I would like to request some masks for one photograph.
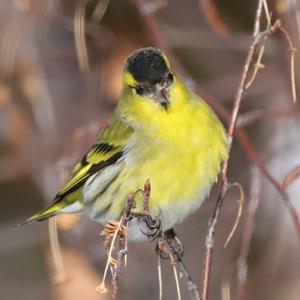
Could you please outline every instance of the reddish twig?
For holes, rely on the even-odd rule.
[[[285,190],[290,184],[291,184],[298,178],[300,177],[300,165],[299,165],[295,167],[290,171],[289,172],[286,176],[283,181],[283,183],[282,185]]]
[[[235,127],[237,120],[241,102],[243,98],[246,88],[247,79],[249,75],[250,66],[251,66],[256,49],[259,42],[258,38],[260,31],[260,23],[262,12],[263,1],[259,0],[256,12],[254,27],[252,38],[252,42],[249,49],[246,59],[239,86],[234,101],[234,105],[228,130],[228,146],[230,152],[232,145],[232,140]],[[227,176],[229,159],[224,161],[222,166],[221,173],[220,190],[216,205],[211,218],[210,218],[208,230],[206,240],[206,249],[205,262],[204,277],[202,293],[202,297],[204,300],[208,299],[208,294],[211,269],[212,257],[214,241],[215,230],[218,219],[224,199],[225,194],[227,189],[228,181]]]
[[[236,187],[240,190],[239,191],[240,196],[237,202],[238,204],[238,212],[233,226],[224,244],[224,248],[226,248],[230,242],[238,226],[240,219],[242,215],[245,199],[243,186],[238,182],[234,182],[229,185],[227,191],[231,188]]]
[[[288,32],[284,27],[280,24],[279,28],[278,28],[285,38],[289,46],[290,56],[290,71],[291,87],[293,100],[296,104],[297,100],[297,96],[295,74],[295,55],[296,49]]]
[[[251,174],[250,193],[248,207],[246,213],[246,219],[244,229],[242,236],[241,251],[237,263],[237,277],[236,300],[243,300],[245,297],[245,289],[247,278],[247,273],[248,269],[247,260],[249,254],[250,246],[255,224],[255,216],[259,202],[261,190],[261,178],[259,170],[257,167],[251,167]]]
[[[207,20],[211,26],[215,31],[221,35],[227,35],[229,31],[227,24],[223,21],[215,4],[212,0],[199,0],[199,7],[204,13]]]

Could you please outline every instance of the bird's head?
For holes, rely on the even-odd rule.
[[[170,65],[165,55],[157,48],[148,47],[136,50],[128,57],[125,64],[123,80],[124,88],[130,95],[130,97],[136,99],[136,101],[144,101],[146,105],[150,105],[157,106],[159,109],[168,110],[171,101],[170,98],[170,91],[174,82],[174,75],[170,69]]]

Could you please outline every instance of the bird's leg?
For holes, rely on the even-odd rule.
[[[176,234],[173,229],[169,229],[163,233],[161,239],[159,239],[157,244],[156,251],[160,256],[160,257],[164,259],[168,259],[169,258],[168,249],[166,249],[166,247],[165,242],[169,248],[172,254],[176,256],[176,261],[181,260],[183,256],[184,250],[183,244]]]
[[[143,221],[145,222],[147,228],[147,232],[142,231],[147,237],[148,239],[152,241],[161,236],[162,232],[161,223],[160,219],[157,217],[153,217],[150,215],[145,214],[143,217]]]

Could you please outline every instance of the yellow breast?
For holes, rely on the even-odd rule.
[[[218,175],[221,161],[227,156],[227,144],[223,126],[212,111],[204,101],[198,99],[190,106],[186,106],[179,111],[170,111],[168,116],[164,119],[153,116],[153,126],[150,132],[136,132],[131,138],[128,148],[128,153],[119,177],[122,183],[118,186],[112,186],[106,193],[115,195],[110,210],[112,217],[120,211],[124,205],[124,197],[130,192],[143,187],[146,180],[150,178],[151,188],[150,209],[154,216],[159,216],[165,230],[170,228],[182,220],[192,211],[199,207],[210,190]],[[139,198],[136,210],[142,210],[142,199]],[[155,130],[155,126],[160,130]],[[117,192],[113,192],[115,188]]]

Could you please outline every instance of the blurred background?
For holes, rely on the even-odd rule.
[[[103,238],[99,235],[103,227],[83,216],[62,217],[58,219],[58,229],[67,281],[59,286],[53,282],[53,262],[50,252],[47,221],[15,229],[16,225],[47,205],[70,172],[74,164],[89,147],[116,105],[121,91],[121,75],[123,63],[132,50],[144,46],[160,46],[166,51],[177,69],[197,92],[209,99],[225,124],[224,111],[231,109],[251,37],[257,1],[222,0],[171,0],[76,1],[64,0],[0,0],[0,200],[0,300],[25,300],[110,299],[110,293],[103,295],[95,294],[95,287],[100,283],[106,261]],[[240,147],[239,139],[235,139],[230,166],[229,181],[240,181],[245,191],[245,205],[238,229],[228,247],[224,249],[223,245],[236,218],[238,191],[232,191],[227,195],[217,230],[210,290],[211,299],[241,299],[241,283],[246,275],[246,268],[241,268],[241,252],[247,250],[247,230],[252,222],[255,226],[249,249],[247,282],[245,289],[245,299],[300,299],[300,249],[299,240],[289,214],[276,190],[249,161],[244,148]],[[267,42],[263,60],[264,68],[260,70],[242,104],[239,124],[248,134],[257,154],[266,165],[275,179],[280,183],[291,169],[300,164],[300,103],[293,103],[290,80],[290,53],[284,35],[274,34]],[[121,272],[119,299],[158,299],[157,259],[154,252],[155,242],[129,243],[128,267]],[[185,246],[184,260],[195,282],[201,287],[202,282],[204,250],[208,219],[212,212],[216,198],[215,190],[200,209],[175,228]],[[298,0],[275,0],[268,1],[273,20],[280,18],[291,36],[295,46],[299,48],[300,5]],[[163,261],[164,299],[176,299],[174,276],[168,261]],[[287,190],[300,215],[299,181],[295,180]],[[249,214],[249,200],[258,196],[256,216]],[[300,84],[299,66],[299,50],[296,54],[296,86]],[[183,299],[189,299],[185,285],[181,283]]]

